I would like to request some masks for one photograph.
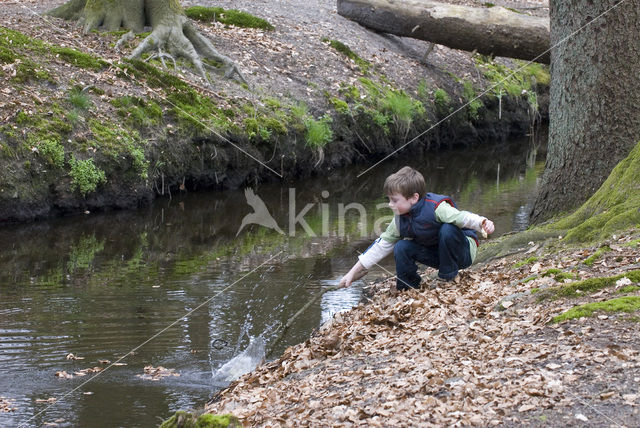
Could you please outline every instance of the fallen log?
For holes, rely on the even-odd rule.
[[[499,6],[489,7],[474,7],[441,3],[428,0],[337,0],[337,13],[375,31],[424,40],[457,49],[475,51],[487,55],[508,57],[535,61],[548,64],[550,60],[549,48],[550,44],[550,26],[548,18],[534,17],[514,12]]]

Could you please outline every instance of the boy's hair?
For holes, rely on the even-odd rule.
[[[406,198],[410,198],[415,193],[417,193],[421,199],[426,193],[426,185],[423,175],[419,172],[408,166],[405,166],[395,173],[386,178],[383,188],[384,193],[387,195],[398,193],[402,195]]]

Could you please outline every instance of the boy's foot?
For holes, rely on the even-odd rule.
[[[423,284],[423,288],[434,290],[433,289],[439,288],[441,289],[446,288],[452,284],[456,284],[460,281],[459,280],[457,276],[454,278],[449,280],[438,277],[431,281],[424,283]]]

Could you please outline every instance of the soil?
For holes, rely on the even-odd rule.
[[[313,174],[330,174],[337,168],[355,163],[372,164],[410,139],[418,138],[402,152],[495,142],[529,133],[531,120],[527,101],[520,98],[503,98],[499,120],[497,100],[486,102],[480,119],[470,120],[464,113],[456,114],[428,132],[431,125],[447,115],[428,106],[425,117],[413,123],[408,133],[393,132],[387,135],[370,123],[370,117],[340,117],[327,98],[340,94],[340,85],[355,85],[363,74],[356,63],[329,46],[322,38],[340,41],[371,65],[376,77],[416,98],[420,81],[427,85],[432,96],[436,87],[451,93],[451,111],[465,103],[460,79],[472,81],[480,89],[488,84],[475,66],[472,54],[437,45],[426,59],[427,42],[375,33],[338,15],[334,1],[313,0],[261,1],[184,1],[182,6],[201,5],[240,9],[266,19],[276,27],[274,31],[197,24],[201,32],[211,39],[220,52],[236,61],[250,84],[250,90],[221,76],[212,81],[211,88],[186,66],[172,71],[223,108],[235,103],[252,105],[257,112],[264,107],[264,99],[271,96],[291,105],[303,100],[314,118],[332,116],[333,141],[321,150],[306,148],[304,132],[293,127],[283,136],[274,136],[268,141],[255,143],[243,135],[211,134],[185,137],[170,119],[160,127],[140,130],[140,135],[150,143],[145,154],[151,165],[160,165],[151,171],[147,180],[122,181],[123,173],[101,157],[101,148],[91,147],[75,156],[94,157],[107,173],[107,180],[97,191],[82,197],[72,190],[72,179],[64,171],[53,173],[43,161],[19,158],[4,166],[4,185],[0,192],[0,221],[21,221],[61,214],[115,208],[133,208],[167,193],[208,188],[235,188],[265,181],[298,179]],[[0,118],[2,123],[15,124],[20,111],[30,116],[44,102],[53,99],[63,100],[74,85],[97,88],[103,95],[92,95],[91,119],[121,123],[109,100],[126,95],[149,99],[162,99],[164,95],[133,79],[123,79],[115,66],[99,71],[75,68],[62,61],[54,61],[47,65],[55,83],[14,85],[3,83],[0,88]],[[62,4],[64,0],[1,1],[0,26],[14,29],[57,46],[66,46],[95,55],[115,64],[133,48],[132,44],[120,51],[113,47],[119,36],[99,33],[82,34],[77,24],[43,16],[43,12]],[[546,2],[502,2],[526,13],[544,14],[548,11]],[[87,140],[92,135],[86,123],[75,127],[68,142]],[[543,90],[538,96],[541,118],[547,117],[547,94]],[[9,77],[15,72],[16,64],[7,64],[1,73]],[[27,137],[30,131],[14,124],[14,131]],[[235,118],[236,125],[243,126],[242,118]],[[269,164],[269,170],[253,159]]]
[[[580,293],[574,298],[539,299],[540,293],[569,285],[576,280],[556,280],[548,269],[571,273],[581,278],[608,277],[635,271],[640,267],[639,231],[635,230],[604,242],[612,248],[590,266],[584,263],[599,247],[567,248],[555,238],[525,246],[520,253],[463,271],[455,283],[430,290],[431,279],[425,282],[425,289],[393,294],[394,279],[374,281],[370,300],[324,324],[306,343],[288,348],[280,359],[267,363],[215,396],[206,411],[217,413],[232,412],[248,426],[565,426],[632,427],[640,422],[640,340],[637,313],[597,311],[593,316],[557,323],[552,318],[576,305],[638,295],[639,284],[625,279],[597,291]],[[516,264],[533,256],[540,257],[536,262]]]

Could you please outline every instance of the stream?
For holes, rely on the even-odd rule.
[[[260,185],[248,191],[184,192],[160,199],[148,207],[135,211],[81,214],[29,224],[0,226],[0,396],[14,411],[0,413],[0,426],[30,426],[153,427],[176,411],[202,407],[230,373],[235,376],[265,356],[273,360],[288,346],[304,341],[311,332],[335,313],[359,304],[366,281],[395,271],[392,257],[349,289],[325,292],[350,268],[391,214],[381,191],[385,177],[408,163],[424,173],[429,191],[451,195],[459,207],[489,217],[496,223],[496,236],[526,227],[535,187],[544,164],[535,145],[527,138],[498,145],[391,159],[358,178],[369,165],[359,165],[327,172],[327,176],[299,182],[279,182]],[[316,299],[283,333],[283,327],[311,299]],[[238,366],[224,366],[237,356]]]

